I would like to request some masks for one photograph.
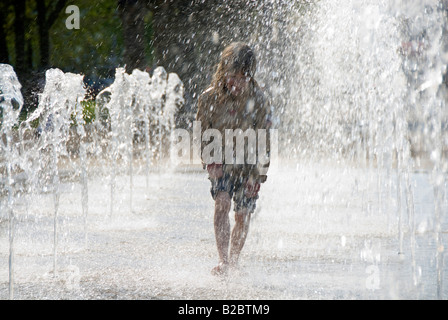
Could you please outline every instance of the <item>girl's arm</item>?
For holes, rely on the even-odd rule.
[[[269,130],[272,125],[271,118],[270,105],[270,101],[265,97],[263,93],[260,92],[260,95],[258,99],[258,108],[256,124],[257,129],[266,129],[266,154],[270,157],[270,134]],[[270,162],[268,162],[263,164],[258,162],[258,181],[262,183],[266,181],[267,177],[267,173],[269,168]],[[259,154],[259,157],[265,156]]]

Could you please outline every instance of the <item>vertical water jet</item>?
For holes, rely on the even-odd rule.
[[[18,118],[23,105],[23,98],[20,90],[21,86],[13,69],[10,65],[4,64],[0,64],[0,149],[2,152],[2,157],[6,167],[5,189],[7,194],[7,200],[6,209],[9,222],[8,227],[9,248],[8,271],[9,284],[8,288],[9,294],[9,299],[14,299],[14,259],[15,217],[13,207],[13,186],[14,182],[12,169],[18,157],[18,153],[14,146],[13,139],[13,129],[18,123]]]

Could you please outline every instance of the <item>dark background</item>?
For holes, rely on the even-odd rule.
[[[113,82],[115,68],[125,66],[129,74],[135,68],[151,72],[156,66],[162,66],[169,72],[176,72],[184,83],[186,104],[182,111],[187,118],[191,118],[195,111],[195,103],[199,94],[207,87],[222,49],[232,41],[243,41],[263,44],[262,39],[257,38],[261,29],[264,38],[271,31],[266,22],[271,20],[272,10],[269,6],[269,2],[245,0],[210,1],[198,0],[102,0],[98,1],[78,0],[0,0],[0,63],[11,64],[18,75],[25,101],[23,111],[25,115],[36,108],[38,101],[38,93],[43,90],[45,79],[45,71],[49,68],[59,68],[63,71],[84,74],[90,97],[94,98],[99,91]],[[71,13],[66,13],[66,8],[70,5],[77,5],[80,11],[80,29],[68,29],[65,24]],[[276,11],[282,6],[277,4]]]

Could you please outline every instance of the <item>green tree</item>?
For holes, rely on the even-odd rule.
[[[50,1],[40,0],[36,0],[37,10],[37,21],[39,33],[40,62],[40,66],[44,68],[50,65],[50,40],[49,33],[52,26],[55,22],[63,9],[66,6],[67,0]],[[51,4],[55,4],[52,7]]]

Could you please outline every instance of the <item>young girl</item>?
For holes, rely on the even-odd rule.
[[[269,129],[270,125],[269,114],[269,106],[260,88],[254,78],[256,63],[255,55],[249,46],[240,42],[234,42],[224,49],[210,86],[198,99],[198,109],[196,120],[201,122],[202,133],[208,129],[218,129],[224,139],[226,129],[240,129],[244,132],[248,129]],[[215,275],[223,275],[227,273],[229,267],[235,267],[247,236],[251,214],[254,212],[260,184],[266,181],[267,163],[261,175],[258,164],[227,164],[223,161],[219,163],[206,163],[202,157],[204,165],[207,169],[211,183],[211,195],[215,201],[214,216],[214,228],[219,257],[219,263],[211,272]],[[230,232],[229,212],[232,198],[234,202],[235,222],[234,229]],[[269,141],[266,149],[269,153]]]

